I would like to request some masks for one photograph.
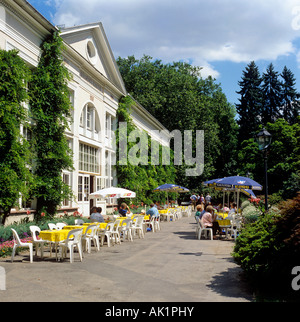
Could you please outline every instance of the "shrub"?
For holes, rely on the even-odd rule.
[[[299,215],[300,199],[300,193],[295,199],[282,202],[279,206],[280,212],[271,211],[260,216],[256,222],[245,226],[236,241],[233,254],[235,261],[243,268],[247,275],[261,287],[266,287],[270,290],[276,291],[281,290],[281,294],[290,295],[291,291],[293,296],[298,296],[291,288],[291,272],[294,266],[299,266],[300,250],[300,219]]]
[[[242,203],[240,208],[242,209],[242,210],[248,206],[250,205],[250,201],[246,200],[243,202]]]

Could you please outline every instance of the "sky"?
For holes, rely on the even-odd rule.
[[[83,24],[98,22],[102,23],[115,58],[120,57],[124,58],[133,55],[139,60],[144,54],[160,60],[165,64],[180,61],[187,62],[192,65],[202,67],[201,76],[204,78],[210,75],[220,84],[229,102],[233,104],[238,103],[239,82],[247,65],[254,60],[262,75],[265,72],[269,64],[273,63],[275,70],[281,73],[285,65],[294,73],[296,80],[296,88],[300,93],[300,0],[158,0],[28,0],[40,13],[54,25],[64,25],[68,27]]]

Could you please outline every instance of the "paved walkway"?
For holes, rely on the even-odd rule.
[[[6,278],[6,290],[0,292],[0,302],[21,301],[60,301],[143,302],[246,302],[252,300],[252,295],[242,278],[242,271],[233,261],[230,255],[235,242],[220,240],[195,240],[195,221],[193,217],[185,217],[178,221],[161,223],[161,231],[155,233],[147,232],[144,239],[136,239],[132,242],[126,241],[121,244],[109,248],[105,246],[98,252],[93,251],[89,254],[85,254],[83,262],[79,261],[76,253],[74,263],[70,264],[68,260],[57,262],[53,259],[48,258],[41,260],[34,256],[34,263],[30,265],[28,256],[23,254],[15,256],[15,262],[11,263],[9,258],[0,258],[0,268],[5,268]]]

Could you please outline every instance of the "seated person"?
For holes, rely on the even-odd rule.
[[[122,203],[119,210],[119,213],[121,217],[126,217],[126,214],[130,212],[130,210],[127,204],[126,203]]]
[[[222,208],[223,212],[227,212],[228,213],[230,209],[228,207],[226,203],[225,202],[224,206],[223,210]]]
[[[149,214],[151,218],[153,216],[158,217],[159,215],[158,209],[156,208],[154,203],[151,203],[150,206],[151,207],[146,213],[148,216]]]
[[[97,222],[102,223],[104,222],[104,218],[101,213],[102,212],[102,208],[100,207],[93,207],[91,216],[90,217],[91,222]]]
[[[201,219],[204,213],[204,208],[203,204],[199,204],[196,206],[196,210],[197,210],[195,214],[195,218],[197,222]]]
[[[164,208],[160,206],[160,202],[156,202],[155,205],[158,210],[160,210],[164,209]]]
[[[230,211],[228,212],[228,216],[230,213],[230,215],[237,212],[237,205],[234,201],[231,205]]]
[[[221,232],[218,222],[214,221],[216,220],[216,215],[214,215],[214,211],[213,207],[209,205],[208,207],[207,205],[205,212],[202,217],[201,219],[202,225],[203,223],[204,228],[212,228],[213,232],[214,240],[217,231]]]

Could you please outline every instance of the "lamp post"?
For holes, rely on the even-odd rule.
[[[258,144],[259,150],[263,151],[264,155],[265,178],[265,211],[269,210],[268,209],[268,187],[267,168],[267,150],[271,143],[272,137],[272,136],[264,127],[263,130],[259,132],[256,136],[256,140]]]

